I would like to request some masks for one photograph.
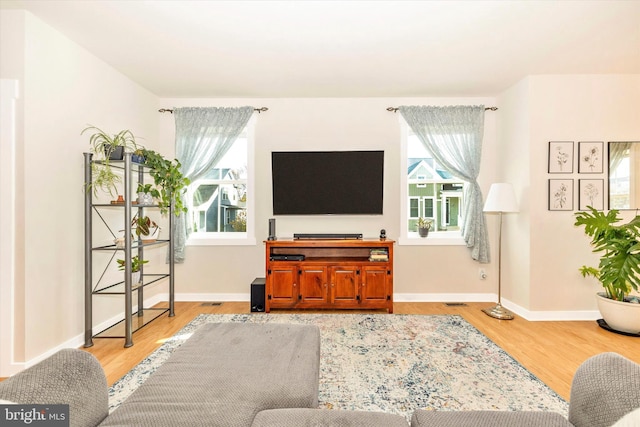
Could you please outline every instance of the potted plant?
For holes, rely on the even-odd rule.
[[[427,237],[431,228],[433,221],[422,217],[418,217],[417,223],[418,233],[420,237]]]
[[[132,227],[134,227],[136,235],[141,238],[142,242],[147,243],[155,242],[159,236],[160,228],[158,224],[152,220],[147,216],[143,216],[141,217],[135,217],[132,221]]]
[[[122,160],[125,150],[130,151],[135,151],[139,149],[134,136],[130,130],[123,130],[116,134],[110,135],[99,128],[95,126],[87,126],[81,133],[81,135],[90,130],[95,131],[90,137],[90,143],[92,146],[92,152],[97,155],[103,155],[105,160]]]
[[[117,194],[117,184],[122,179],[119,175],[113,172],[110,163],[111,160],[122,160],[124,151],[133,151],[140,150],[133,134],[130,130],[123,130],[116,134],[111,135],[97,127],[93,126],[89,126],[82,130],[81,135],[88,131],[94,131],[90,136],[91,152],[101,161],[101,165],[92,164],[92,182],[91,186],[96,194],[99,188],[113,196]]]
[[[618,210],[611,210],[607,214],[588,206],[588,211],[576,213],[576,226],[584,226],[586,235],[590,237],[594,253],[600,254],[600,259],[598,267],[581,266],[580,271],[584,277],[591,276],[599,280],[605,291],[597,294],[598,307],[607,326],[614,330],[631,334],[640,334],[640,302],[638,297],[630,295],[633,290],[638,291],[640,284],[640,216],[636,215],[630,222],[618,224],[621,220]]]
[[[160,194],[156,188],[152,188],[152,184],[148,184],[138,183],[137,189],[136,191],[138,195],[138,205],[154,205],[154,197],[159,197]]]
[[[169,160],[153,150],[143,149],[141,151],[144,157],[146,166],[150,167],[150,174],[153,179],[156,186],[156,193],[151,192],[158,200],[158,204],[163,215],[168,211],[168,207],[173,203],[174,211],[176,216],[183,212],[188,212],[182,201],[182,194],[187,185],[189,185],[190,180],[182,175],[180,170],[181,164],[177,159]]]
[[[140,260],[138,255],[136,255],[131,258],[132,286],[135,287],[140,283],[141,275],[140,269],[142,265],[148,263],[148,260]],[[124,271],[125,269],[125,260],[121,259],[117,259],[118,267],[119,270]]]

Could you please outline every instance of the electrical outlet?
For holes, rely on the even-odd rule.
[[[485,280],[487,277],[487,275],[484,269],[480,269],[479,272],[479,279],[481,280]]]

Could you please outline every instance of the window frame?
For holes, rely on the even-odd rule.
[[[249,121],[245,129],[247,144],[247,176],[246,180],[247,192],[247,200],[246,204],[247,222],[245,232],[192,232],[187,239],[186,246],[255,246],[257,241],[255,235],[255,125],[256,119],[254,114]]]
[[[409,217],[408,174],[407,176],[408,164],[408,140],[410,132],[409,126],[401,116],[399,117],[400,127],[400,166],[401,170],[400,183],[400,195],[401,199],[400,208],[400,235],[398,238],[398,245],[435,246],[462,246],[466,244],[459,230],[445,231],[430,231],[427,238],[420,237],[417,232],[412,232],[408,231],[407,222],[410,218]]]

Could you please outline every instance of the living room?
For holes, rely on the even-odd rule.
[[[214,97],[193,89],[184,93],[151,91],[156,81],[140,81],[107,60],[56,28],[60,22],[43,1],[32,12],[27,1],[22,9],[9,9],[3,0],[0,12],[0,76],[3,80],[3,100],[10,89],[15,91],[15,145],[3,148],[0,170],[12,171],[8,190],[3,180],[2,219],[2,288],[0,330],[2,344],[1,376],[8,376],[35,363],[62,348],[81,347],[84,320],[82,154],[89,149],[88,139],[79,133],[90,123],[112,132],[130,128],[144,145],[171,158],[175,151],[174,116],[157,110],[185,106],[233,107],[247,105],[269,109],[254,116],[255,173],[252,243],[244,245],[188,245],[185,262],[176,266],[176,300],[181,301],[248,301],[251,280],[264,275],[264,247],[271,210],[270,152],[286,150],[385,150],[384,214],[375,216],[277,217],[277,234],[285,238],[297,233],[359,233],[376,238],[382,228],[396,241],[402,234],[400,187],[401,164],[399,115],[386,109],[403,105],[485,105],[499,108],[485,113],[480,185],[485,196],[493,182],[512,182],[519,202],[519,212],[505,218],[502,247],[502,294],[504,305],[527,321],[594,321],[599,317],[594,296],[599,286],[580,277],[579,266],[596,260],[581,229],[574,227],[573,211],[548,210],[548,142],[554,141],[622,141],[637,141],[640,134],[640,61],[638,53],[638,5],[634,2],[575,2],[576,14],[584,13],[584,20],[565,20],[562,24],[578,26],[568,47],[596,54],[598,65],[554,68],[564,51],[544,45],[527,53],[549,67],[532,68],[503,87],[465,88],[476,76],[460,73],[459,84],[463,89],[442,86],[441,90],[410,93],[392,90],[402,79],[387,82],[389,89],[372,86],[368,93],[348,71],[349,61],[341,60],[349,79],[341,89],[355,86],[342,97],[321,81],[302,81],[299,93],[276,92],[281,80],[263,81],[264,89],[254,92],[231,86]],[[463,245],[398,244],[395,248],[394,298],[395,302],[495,302],[497,295],[497,223],[494,216],[487,216],[493,261],[479,265]],[[94,322],[99,325],[122,313],[122,304],[114,298],[96,307]],[[150,304],[167,300],[166,290],[160,287],[147,293]],[[546,10],[539,26],[552,27],[554,9]],[[326,66],[325,75],[341,75],[342,69]],[[164,55],[161,42],[148,56]],[[175,67],[173,79],[182,81],[180,67]],[[258,68],[248,86],[262,79]],[[301,58],[319,68],[310,54]],[[478,278],[481,267],[487,274],[485,281]],[[577,170],[569,178],[581,178]],[[594,177],[606,180],[606,172]],[[602,22],[589,21],[599,15]],[[153,38],[151,31],[141,38]],[[6,78],[15,82],[6,87]]]

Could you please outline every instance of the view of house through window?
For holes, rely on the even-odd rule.
[[[408,203],[407,216],[407,234],[417,233],[417,222],[420,217],[432,220],[432,231],[459,231],[462,223],[463,205],[463,188],[464,182],[454,177],[440,166],[416,136],[409,130],[407,141],[407,174],[406,179]]]
[[[223,236],[228,233],[247,233],[247,213],[248,155],[248,142],[246,133],[242,134],[215,167],[210,170],[204,177],[191,183],[187,192],[189,207],[189,223],[193,233],[202,234],[207,233],[208,236],[214,237],[214,232]]]

